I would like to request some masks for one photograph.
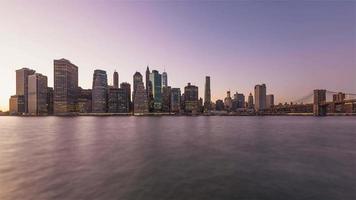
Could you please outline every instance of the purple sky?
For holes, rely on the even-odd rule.
[[[119,72],[120,81],[132,82],[132,76],[136,70],[143,74],[147,65],[162,72],[165,67],[168,74],[169,86],[183,88],[188,81],[200,87],[199,95],[203,97],[204,76],[210,74],[213,100],[226,97],[226,90],[242,92],[246,95],[253,90],[255,84],[266,83],[268,93],[274,93],[277,102],[297,100],[316,88],[324,88],[335,91],[356,92],[356,1],[312,1],[278,2],[274,1],[204,2],[136,2],[132,3],[117,1],[19,1],[9,0],[1,2],[0,11],[0,21],[1,27],[0,36],[0,109],[7,109],[9,96],[15,93],[15,70],[22,67],[29,67],[48,76],[49,86],[53,86],[53,59],[66,58],[79,66],[79,84],[84,88],[91,88],[93,70],[97,68],[106,70],[109,75],[109,83],[112,83],[112,74],[115,69]]]

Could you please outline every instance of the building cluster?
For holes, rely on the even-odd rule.
[[[282,104],[274,105],[274,94],[267,94],[267,89],[265,84],[256,85],[254,88],[254,96],[251,92],[246,99],[244,94],[236,92],[233,96],[229,90],[226,96],[223,100],[219,99],[213,103],[211,99],[210,76],[205,76],[204,100],[199,98],[198,87],[189,83],[185,86],[182,92],[180,88],[169,86],[168,75],[166,72],[160,73],[156,70],[150,70],[148,65],[145,74],[145,80],[140,72],[135,72],[133,76],[133,85],[132,90],[130,84],[126,82],[119,83],[119,74],[115,71],[113,74],[113,84],[109,86],[107,71],[99,69],[94,70],[92,85],[92,89],[84,89],[78,86],[78,67],[65,59],[54,60],[54,87],[48,87],[47,77],[28,68],[24,68],[16,70],[16,94],[10,97],[9,103],[10,107],[9,113],[13,115],[65,115],[77,113],[89,113],[98,114],[107,113],[111,114],[116,113],[122,113],[127,114],[132,113],[138,115],[153,113],[186,114],[197,114],[202,113],[207,114],[222,113],[251,113],[255,114],[301,112],[305,113],[312,112],[316,113],[337,112],[355,112],[356,109],[355,102],[345,102],[345,93],[338,93],[333,96],[333,102],[326,103],[325,90],[317,90],[314,94],[314,104]]]

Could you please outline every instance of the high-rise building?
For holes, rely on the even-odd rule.
[[[198,87],[193,85],[190,84],[192,83],[188,83],[188,84],[184,89],[184,111],[189,113],[190,112],[198,112],[199,108],[198,109],[199,105],[198,92]]]
[[[228,111],[231,111],[232,107],[232,100],[230,91],[227,91],[227,95],[224,100],[225,109]]]
[[[274,107],[274,95],[272,94],[270,94],[266,96],[266,108],[269,109]]]
[[[24,113],[25,109],[25,104],[24,95],[14,95],[10,97],[9,104],[9,111],[10,115],[16,115]]]
[[[170,112],[171,104],[171,87],[169,86],[167,86],[162,88],[163,92],[162,90],[162,111],[165,112]]]
[[[48,115],[53,115],[53,111],[54,107],[53,106],[53,99],[54,91],[52,87],[47,87],[47,105]]]
[[[119,88],[118,93],[118,112],[121,113],[128,113],[130,108],[130,104],[128,96],[130,96],[130,92],[126,91],[128,90],[124,88]]]
[[[157,70],[152,70],[152,73],[150,73],[150,80],[152,84],[153,105],[155,111],[161,111],[162,107],[162,81],[161,79],[162,77]]]
[[[35,72],[36,71],[28,68],[21,68],[23,69],[16,70],[16,95],[23,95],[24,97],[24,110],[18,110],[19,113],[27,113],[28,111],[28,77],[29,75],[33,75]]]
[[[113,74],[113,87],[115,88],[119,88],[119,75],[117,71],[115,70]]]
[[[254,99],[252,93],[250,93],[248,97],[248,102],[247,106],[249,109],[253,109],[254,107]]]
[[[128,112],[130,112],[132,110],[131,103],[131,85],[129,83],[125,82],[124,82],[120,84],[120,88],[124,89],[126,93],[126,96],[127,100],[125,102],[128,104],[126,105],[129,110]]]
[[[108,96],[107,100],[108,106],[108,112],[111,113],[118,113],[118,100],[119,88],[110,87],[108,90]]]
[[[219,99],[217,101],[216,99],[215,105],[216,103],[215,108],[215,110],[219,111],[223,111],[225,106],[223,101]]]
[[[143,114],[148,112],[149,111],[148,108],[147,93],[144,87],[144,85],[142,81],[140,82],[136,82],[136,89],[134,93],[133,99],[134,105],[134,109],[133,109],[135,114]]]
[[[266,107],[266,85],[264,84],[260,85],[256,85],[254,89],[255,91],[255,110],[258,111],[263,111]]]
[[[90,89],[85,89],[79,88],[78,97],[78,112],[83,113],[91,113],[92,111],[92,90]]]
[[[107,76],[106,71],[97,69],[96,71],[95,69],[93,76],[92,95],[92,112],[97,113],[103,113],[107,112],[107,93],[108,89]]]
[[[32,115],[46,115],[48,114],[48,110],[47,97],[48,87],[47,76],[37,73],[34,74],[29,76],[28,77],[28,113]]]
[[[181,92],[180,88],[172,88],[171,91],[171,112],[179,113],[180,112],[181,98]]]
[[[244,95],[237,92],[234,95],[234,97],[232,101],[232,110],[241,109],[241,108],[245,108],[245,97]]]
[[[69,60],[63,59],[58,60],[54,60],[54,97],[53,95],[54,103],[54,114],[63,114],[77,111],[77,107],[78,85],[78,67],[70,62]]]
[[[210,80],[210,76],[206,76],[205,79],[205,83],[204,100],[204,110],[206,111],[210,111],[211,109],[211,97]]]
[[[133,93],[135,92],[137,85],[139,82],[143,82],[143,78],[141,74],[141,73],[136,71],[134,75],[133,76]]]
[[[168,87],[168,76],[166,72],[164,71],[162,74],[162,88],[167,87]]]
[[[146,77],[145,76],[146,80],[146,87],[148,103],[149,107],[149,111],[152,112],[154,108],[153,94],[152,87],[152,83],[150,79],[150,73],[151,73],[149,69],[149,66],[147,66],[146,71],[146,75],[145,73]]]

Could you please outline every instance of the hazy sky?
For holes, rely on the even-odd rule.
[[[132,82],[132,76],[136,70],[144,74],[147,65],[162,72],[165,67],[168,74],[169,86],[183,88],[189,82],[199,86],[199,95],[203,97],[204,75],[211,75],[212,99],[225,98],[227,90],[242,92],[246,95],[253,90],[255,84],[266,83],[268,93],[274,93],[277,101],[290,101],[298,99],[316,88],[324,88],[335,91],[356,92],[356,1],[256,1],[190,2],[186,1],[166,2],[149,1],[133,2],[88,0],[82,1],[65,0],[59,1],[34,0],[28,1],[0,0],[0,109],[7,109],[9,97],[15,93],[15,69],[28,67],[48,76],[49,86],[53,86],[53,59],[66,58],[79,67],[79,85],[84,88],[91,88],[93,71],[97,68],[105,70],[109,73],[109,83],[112,84],[112,74],[115,69],[119,72],[119,81]]]

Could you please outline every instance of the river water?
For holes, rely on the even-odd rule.
[[[146,200],[173,199],[240,199],[253,200],[257,199],[280,200],[303,199],[318,200],[356,200],[356,117],[293,117],[289,116],[279,117],[169,117],[132,117],[0,117],[0,200],[51,199],[64,199],[68,200],[91,199],[142,199]]]

